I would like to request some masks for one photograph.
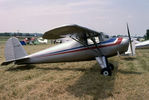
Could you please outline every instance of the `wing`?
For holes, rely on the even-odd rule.
[[[97,48],[97,52],[99,56],[102,56],[103,54],[99,48],[98,47],[94,37],[98,36],[100,38],[103,34],[101,31],[100,33],[93,30],[89,29],[88,28],[77,25],[66,25],[68,26],[64,26],[56,28],[46,32],[45,33],[43,36],[43,38],[48,39],[57,39],[61,37],[63,35],[71,34],[71,35],[75,34],[76,38],[77,39],[73,38],[73,39],[85,46],[89,48],[87,44],[87,39],[90,38],[93,42],[96,48]]]
[[[87,33],[90,33],[91,35],[91,33],[95,35],[93,36],[98,35],[102,34],[99,32],[93,31],[95,30],[88,29],[88,28],[77,25],[73,24],[75,25],[69,25],[56,28],[48,31],[44,33],[43,38],[46,39],[56,39],[61,38],[62,35],[73,34],[78,34],[76,35],[80,37],[78,38],[82,38],[83,35]]]

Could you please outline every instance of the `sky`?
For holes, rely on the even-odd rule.
[[[149,29],[149,0],[0,0],[0,32],[30,32],[35,33],[33,32],[43,33],[49,30],[63,25],[76,24],[92,29],[96,31],[108,33],[106,34],[111,35],[116,35],[120,34],[127,35],[126,24],[127,22],[129,25],[130,31],[132,35],[141,36],[141,35],[145,35],[146,31],[146,29]]]

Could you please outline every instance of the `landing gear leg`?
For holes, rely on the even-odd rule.
[[[104,56],[100,57],[96,57],[97,62],[98,62],[101,67],[101,74],[105,76],[111,76],[112,75],[112,71],[114,68],[114,66],[112,64],[108,63],[108,59]]]

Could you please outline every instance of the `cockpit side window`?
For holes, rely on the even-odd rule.
[[[87,44],[89,45],[94,44],[94,43],[91,38],[87,38]],[[97,36],[92,38],[94,39],[96,43],[100,43],[99,37]]]
[[[79,36],[76,36],[76,40],[77,38],[81,43],[85,45],[89,45],[94,44],[94,40],[97,44],[101,42],[109,39],[109,36],[104,34],[101,32],[99,34],[95,33],[79,34]]]

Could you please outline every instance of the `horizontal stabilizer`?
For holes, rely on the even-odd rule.
[[[29,59],[30,58],[20,58],[22,59],[18,59],[10,61],[3,62],[1,65],[4,66],[4,65],[8,65],[14,62],[14,63],[19,65],[20,64],[27,64],[27,63]]]
[[[6,61],[8,62],[4,62],[0,65],[2,66],[10,64],[11,63],[15,61]]]

